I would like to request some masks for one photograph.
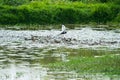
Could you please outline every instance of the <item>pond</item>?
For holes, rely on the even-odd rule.
[[[57,50],[57,48],[68,48],[72,49],[87,48],[97,50],[103,49],[101,50],[110,49],[108,50],[116,49],[120,48],[120,33],[118,32],[112,31],[114,30],[109,31],[99,28],[100,29],[86,28],[79,28],[81,29],[73,30],[69,30],[68,29],[67,34],[60,35],[61,30],[2,30],[1,28],[0,33],[0,80],[119,80],[120,78],[119,78],[115,76],[111,77],[100,74],[92,75],[80,75],[74,71],[60,71],[54,70],[56,71],[52,71],[44,66],[50,63],[61,62],[65,62],[69,61],[68,57],[69,51],[68,52],[63,50]]]

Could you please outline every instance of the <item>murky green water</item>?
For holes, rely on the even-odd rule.
[[[58,30],[50,30],[28,31],[24,31],[4,30],[0,30],[0,80],[119,80],[120,78],[113,76],[111,77],[100,74],[93,75],[87,74],[89,75],[81,75],[79,74],[74,71],[65,71],[67,70],[61,71],[56,71],[58,70],[53,71],[49,70],[49,68],[44,67],[45,65],[49,63],[62,62],[62,61],[65,62],[69,61],[68,54],[71,54],[70,51],[58,50],[58,51],[55,49],[60,48],[85,48],[100,49],[100,47],[103,49],[107,49],[105,48],[111,49],[115,49],[120,48],[120,33],[116,33],[113,31],[100,31],[94,30],[87,28],[83,28],[85,29],[75,30],[69,30],[67,34],[58,36],[58,34],[61,32]],[[38,36],[34,38],[33,40],[31,35],[36,36]]]

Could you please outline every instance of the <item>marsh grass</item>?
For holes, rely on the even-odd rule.
[[[111,74],[115,74],[120,75],[120,66],[119,68],[120,64],[120,56],[105,56],[101,57],[97,57],[99,58],[91,57],[75,57],[71,58],[69,62],[62,62],[50,64],[48,65],[52,71],[52,69],[55,70],[63,70],[70,71],[74,71],[78,73],[100,73]]]
[[[56,71],[54,70],[63,71],[74,71],[81,74],[82,73],[93,73],[91,74],[98,73],[102,73],[110,75],[116,74],[114,75],[120,75],[120,66],[119,68],[120,64],[120,51],[118,50],[106,51],[108,50],[98,50],[82,49],[63,49],[59,50],[56,50],[62,52],[62,51],[65,52],[65,51],[69,52],[68,57],[69,61],[65,62],[60,62],[50,63],[46,66],[49,67],[51,71]]]

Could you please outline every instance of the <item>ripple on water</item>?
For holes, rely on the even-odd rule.
[[[113,31],[99,31],[89,28],[83,28],[79,30],[68,30],[67,34],[63,35],[57,35],[61,32],[57,30],[44,30],[28,31],[26,30],[22,31],[6,30],[1,30],[1,32],[0,37],[1,35],[0,44],[2,45],[6,45],[10,47],[29,47],[27,48],[34,47],[38,47],[55,46],[64,46],[68,47],[72,46],[81,47],[86,47],[86,46],[90,47],[94,47],[98,46],[98,47],[102,46],[111,47],[117,48],[120,47],[120,33],[116,33]],[[30,36],[32,35],[33,37]]]
[[[42,64],[46,64],[51,62],[60,61],[68,61],[67,56],[68,53],[56,51],[53,50],[57,48],[57,47],[61,47],[84,48],[106,47],[109,48],[120,48],[120,33],[116,33],[113,31],[103,31],[105,30],[97,31],[96,29],[86,28],[82,28],[84,29],[76,30],[68,30],[67,34],[63,35],[57,35],[61,32],[58,30],[42,30],[30,31],[26,30],[22,31],[6,30],[0,30],[0,80],[111,80],[111,77],[106,76],[101,74],[97,75],[82,75],[78,75],[78,74],[74,72],[64,71],[50,71],[49,69],[42,67]],[[36,36],[35,40],[32,40],[31,36],[32,34],[35,38]],[[115,77],[114,80],[116,80],[119,78]],[[54,53],[50,53],[51,49]]]

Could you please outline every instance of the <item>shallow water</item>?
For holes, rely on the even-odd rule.
[[[29,31],[25,30],[27,31],[22,31],[6,30],[0,30],[0,43],[2,46],[17,47],[25,47],[29,48],[34,47],[40,47],[55,46],[57,47],[62,46],[76,48],[80,47],[84,48],[89,47],[104,47],[115,48],[119,48],[120,46],[120,33],[116,33],[113,31],[100,31],[94,30],[90,28],[83,28],[79,30],[68,30],[67,34],[61,35],[58,34],[62,31],[58,30],[43,30]]]
[[[115,77],[110,77],[102,75],[97,75],[97,74],[93,76],[94,75],[78,75],[76,72],[72,71],[60,71],[62,72],[51,71],[43,66],[44,65],[48,63],[51,63],[63,61],[69,61],[67,58],[67,53],[63,51],[57,52],[48,52],[57,48],[58,47],[81,48],[97,48],[104,47],[112,49],[119,48],[120,48],[120,33],[116,33],[113,31],[99,30],[88,28],[81,28],[83,29],[73,30],[68,30],[67,34],[61,35],[58,34],[62,31],[58,30],[30,30],[32,31],[24,30],[20,31],[10,30],[0,30],[0,80],[119,80],[119,78]]]

